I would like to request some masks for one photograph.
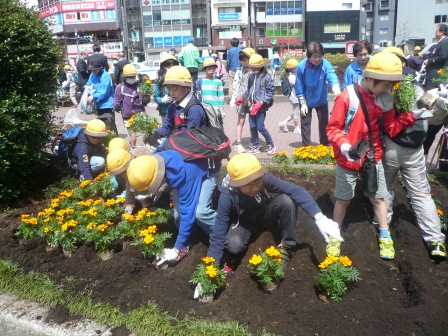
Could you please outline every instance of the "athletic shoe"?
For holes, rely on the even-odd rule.
[[[280,129],[284,131],[284,132],[288,132],[287,123],[286,121],[283,121],[279,123],[279,125]]]
[[[268,148],[267,154],[270,155],[274,155],[274,154],[276,151],[276,147],[274,146],[269,145]]]
[[[287,264],[288,266],[289,261],[291,258],[291,247],[288,245],[282,242],[278,245],[278,247],[277,248],[280,253],[283,268],[286,268]]]
[[[253,155],[258,154],[260,153],[260,151],[259,147],[252,146],[252,147],[249,151],[248,153],[251,154],[255,154]]]
[[[394,259],[395,253],[393,240],[390,238],[379,238],[380,257],[387,260],[391,260]]]
[[[338,257],[340,256],[340,248],[341,242],[338,240],[332,237],[330,237],[326,247],[326,251],[327,255],[332,255]]]
[[[188,246],[186,247],[181,250],[180,251],[178,257],[173,261],[176,263],[177,263],[183,259],[189,252],[189,248]]]
[[[242,145],[240,144],[236,144],[235,147],[235,151],[238,153],[245,153],[246,151]]]
[[[294,131],[292,132],[295,134],[301,134],[301,130],[300,127],[295,127]]]
[[[429,248],[431,257],[439,259],[446,259],[447,257],[447,253],[445,244],[442,242],[432,242]]]
[[[234,274],[235,273],[236,265],[235,259],[230,257],[225,257],[227,258],[224,258],[223,270],[226,277],[228,277]]]

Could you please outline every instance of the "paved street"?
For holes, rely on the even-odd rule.
[[[291,121],[288,126],[290,132],[286,133],[280,130],[278,125],[280,121],[284,120],[292,111],[291,105],[285,96],[281,95],[277,95],[274,99],[274,104],[268,111],[265,124],[273,139],[278,151],[286,150],[290,156],[294,149],[301,146],[301,134],[292,134],[294,127]],[[237,117],[235,109],[226,104],[224,109],[226,114],[224,121],[225,127],[225,132],[234,144],[236,137],[236,131]],[[311,137],[313,144],[317,145],[319,140],[318,134],[317,115],[313,110],[312,130]],[[124,128],[123,121],[120,114],[116,112],[116,121],[120,136],[124,138],[128,137],[126,129]],[[250,146],[250,139],[249,122],[247,120],[243,130],[242,142],[245,147]],[[266,144],[263,137],[259,133],[260,143],[264,150],[257,157],[266,159],[271,157],[266,154]],[[150,115],[158,117],[158,113],[156,110],[156,105],[152,101],[146,108],[146,112]],[[61,107],[56,110],[55,115],[59,117],[63,117],[69,111],[70,107]],[[428,157],[428,161],[431,159],[439,138],[439,136],[437,136]],[[79,114],[80,119],[87,120],[95,118],[95,116],[90,116]],[[142,138],[139,136],[137,144],[143,146]],[[331,98],[330,103],[330,112],[333,106],[333,101]],[[427,167],[435,168],[434,164]]]

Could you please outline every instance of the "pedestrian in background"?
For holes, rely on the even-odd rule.
[[[420,72],[423,64],[424,60],[421,53],[421,48],[420,46],[416,46],[413,53],[408,59],[408,63],[409,67],[419,72]]]
[[[211,105],[218,110],[221,114],[223,118],[225,117],[224,108],[224,95],[222,81],[219,79],[215,78],[215,73],[217,66],[213,58],[204,59],[203,68],[206,74],[206,78],[199,78],[196,82],[196,87],[198,99],[203,102]]]
[[[95,44],[92,46],[93,54],[87,57],[87,65],[90,66],[90,63],[94,60],[95,60],[99,61],[103,69],[104,68],[108,73],[109,69],[109,66],[107,58],[104,54],[101,53],[101,48],[99,44]]]
[[[353,48],[353,54],[356,60],[347,67],[345,72],[344,77],[343,89],[345,89],[348,85],[356,83],[362,78],[362,73],[367,65],[370,58],[372,51],[372,46],[368,41],[364,40],[356,42]]]
[[[288,82],[291,87],[291,92],[288,98],[292,106],[293,111],[288,117],[288,118],[283,121],[279,123],[279,128],[288,133],[287,125],[292,119],[295,127],[293,133],[296,134],[300,134],[300,108],[299,101],[296,95],[295,91],[294,86],[296,79],[296,69],[298,64],[297,60],[292,58],[287,61],[284,73],[283,78],[288,81]]]
[[[80,56],[77,61],[77,65],[76,66],[78,74],[78,81],[79,89],[81,93],[81,95],[84,90],[85,84],[86,84],[90,76],[90,72],[88,70],[87,63],[86,61],[88,57],[88,53],[84,51],[80,52]]]
[[[270,67],[271,73],[274,81],[274,85],[279,85],[280,75],[281,71],[281,67],[283,64],[283,62],[279,56],[278,52],[273,55],[273,59],[271,60]]]
[[[73,105],[71,107],[76,108],[78,105],[76,98],[76,92],[77,84],[72,73],[70,65],[69,66],[68,64],[64,66],[64,70],[66,74],[66,79],[62,84],[61,86],[63,90],[69,91],[69,96],[71,101]]]
[[[166,116],[169,104],[174,100],[170,97],[168,89],[164,84],[164,81],[167,70],[174,66],[179,65],[179,63],[175,56],[170,54],[165,56],[160,64],[160,68],[157,73],[157,82],[155,86],[153,97],[157,105],[156,111],[158,111],[163,123]]]
[[[232,48],[228,50],[227,55],[226,62],[226,68],[225,68],[228,74],[229,83],[228,98],[228,103],[230,103],[230,99],[232,98],[233,92],[233,83],[235,75],[235,73],[240,66],[241,68],[241,64],[239,60],[239,54],[241,50],[239,47],[239,41],[237,38],[233,38],[230,42]]]
[[[191,75],[191,79],[192,79],[194,84],[198,78],[198,67],[202,62],[199,53],[199,49],[194,45],[195,41],[191,36],[188,40],[188,44],[183,48],[177,60],[186,68],[187,68]]]
[[[122,78],[123,70],[124,66],[131,63],[125,58],[125,56],[124,52],[120,52],[118,53],[119,61],[116,62],[114,66],[114,75],[115,85],[117,85],[123,83],[123,76]]]
[[[327,81],[337,97],[340,93],[339,83],[333,67],[330,62],[323,58],[324,54],[324,49],[321,43],[317,42],[312,42],[308,45],[306,54],[307,58],[299,62],[296,73],[295,92],[299,100],[301,112],[301,124],[302,146],[306,146],[311,145],[311,133],[312,109],[316,110],[319,123],[319,143],[325,145],[329,145],[326,129],[329,118],[328,102],[329,98],[328,94]]]
[[[436,46],[433,51],[429,56],[424,62],[426,68],[426,72],[425,89],[429,90],[435,87],[437,87],[437,83],[434,83],[433,80],[439,77],[438,71],[443,68],[448,67],[448,25],[444,24],[439,24],[436,29],[435,36],[438,41]]]

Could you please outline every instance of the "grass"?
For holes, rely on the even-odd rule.
[[[144,306],[128,312],[123,312],[119,308],[103,302],[93,303],[89,289],[77,294],[70,286],[67,290],[52,281],[48,275],[35,272],[25,273],[18,265],[6,260],[0,260],[0,291],[11,293],[22,299],[26,299],[38,302],[53,308],[59,305],[65,306],[71,314],[81,316],[112,327],[125,326],[136,335],[168,335],[172,336],[183,335],[195,335],[220,336],[224,335],[247,336],[252,335],[247,329],[247,327],[236,322],[211,322],[192,316],[181,319],[170,316],[167,312],[163,311],[153,302],[149,302]],[[265,336],[275,336],[263,331],[256,335]],[[76,280],[71,277],[64,280],[66,284]]]

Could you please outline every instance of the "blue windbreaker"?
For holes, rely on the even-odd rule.
[[[92,85],[95,91],[93,95],[95,101],[98,109],[114,108],[114,86],[111,78],[109,74],[103,69],[96,75],[92,72],[86,85],[88,86]]]

